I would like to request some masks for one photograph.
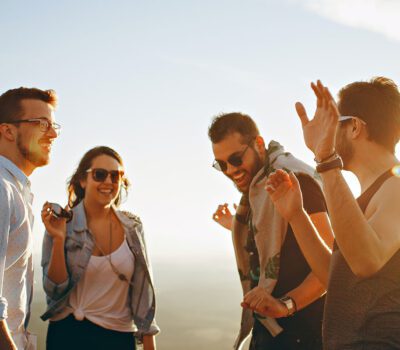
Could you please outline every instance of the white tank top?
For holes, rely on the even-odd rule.
[[[84,274],[81,278],[76,287],[71,293],[69,297],[69,306],[59,315],[52,318],[53,322],[67,317],[72,312],[77,320],[82,320],[85,318],[94,323],[104,328],[124,332],[132,332],[137,330],[132,318],[132,312],[130,307],[129,292],[129,284],[125,281],[120,280],[111,267],[109,259],[111,258],[112,263],[119,272],[125,275],[128,281],[131,280],[134,270],[134,257],[125,239],[119,248],[107,256],[91,256],[87,267]]]

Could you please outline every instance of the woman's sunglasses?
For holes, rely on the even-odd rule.
[[[234,154],[230,156],[229,157],[226,162],[224,161],[215,159],[212,165],[216,170],[224,172],[226,171],[228,166],[227,163],[228,162],[230,164],[235,167],[238,167],[242,165],[243,161],[242,159],[245,153],[250,146],[251,145],[247,145],[247,147],[239,154]]]
[[[87,172],[91,172],[93,180],[97,182],[104,182],[107,178],[110,173],[111,181],[111,182],[115,184],[119,182],[122,178],[124,174],[124,171],[120,170],[109,170],[111,171],[101,168],[94,168],[92,169],[88,169]]]

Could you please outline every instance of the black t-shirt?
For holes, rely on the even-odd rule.
[[[289,225],[280,255],[280,269],[277,283],[273,291],[272,295],[277,298],[281,297],[301,284],[311,271],[309,266],[300,249],[290,225]],[[277,320],[284,330],[301,334],[308,333],[306,332],[320,334],[321,332],[324,303],[324,296],[300,311],[291,317],[284,317]],[[311,176],[304,174],[297,174],[301,189],[303,198],[303,206],[307,213],[310,214],[327,211],[323,194],[319,186]],[[251,228],[250,228],[246,249],[250,255],[250,259],[252,282],[252,289],[258,284],[259,268],[259,258]]]

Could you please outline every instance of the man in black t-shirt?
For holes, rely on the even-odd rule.
[[[304,164],[282,150],[281,146],[275,142],[271,142],[267,149],[254,121],[247,115],[240,113],[231,113],[217,116],[213,121],[209,129],[209,136],[211,140],[215,159],[213,166],[233,181],[236,187],[243,195],[235,216],[231,215],[227,204],[220,205],[212,218],[224,227],[233,231],[235,248],[241,280],[244,292],[252,289],[251,293],[264,293],[269,296],[268,312],[264,313],[268,318],[254,314],[252,338],[250,349],[301,349],[314,350],[321,349],[321,330],[324,288],[312,273],[293,235],[292,228],[284,223],[281,227],[287,227],[281,235],[282,239],[278,248],[280,252],[269,259],[265,259],[266,250],[260,233],[265,226],[274,226],[266,216],[268,203],[264,201],[265,191],[256,194],[254,188],[259,181],[264,181],[270,172],[288,163],[288,170],[294,170],[299,176],[303,194],[305,207],[327,245],[331,246],[333,240],[328,221],[324,199],[320,187],[312,177],[313,171]],[[236,350],[240,347],[250,328],[248,320],[244,314],[240,333],[235,345]],[[239,239],[235,240],[234,225],[241,231],[236,233]],[[260,261],[268,261],[268,266],[260,266]],[[273,288],[269,291],[267,286],[272,284]]]

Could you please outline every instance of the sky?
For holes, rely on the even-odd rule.
[[[154,267],[179,262],[188,269],[192,264],[214,266],[221,264],[234,264],[230,235],[211,220],[211,216],[218,204],[238,202],[240,196],[228,179],[211,167],[213,157],[207,131],[212,117],[222,112],[240,111],[252,115],[266,141],[274,139],[282,143],[288,151],[311,164],[313,156],[305,147],[293,103],[301,100],[312,115],[315,103],[309,83],[319,78],[336,94],[341,87],[356,80],[366,80],[374,76],[388,76],[400,84],[400,25],[398,19],[400,3],[395,0],[201,0],[138,1],[134,0],[39,1],[1,0],[0,7],[0,92],[19,86],[33,86],[57,91],[59,98],[56,120],[62,125],[62,133],[54,145],[50,165],[36,170],[31,178],[35,201],[35,253],[39,256],[43,229],[39,215],[41,206],[46,200],[66,204],[66,182],[84,153],[96,145],[106,145],[115,149],[122,155],[132,187],[123,208],[132,211],[142,218]],[[346,174],[354,194],[360,192],[355,177]]]

